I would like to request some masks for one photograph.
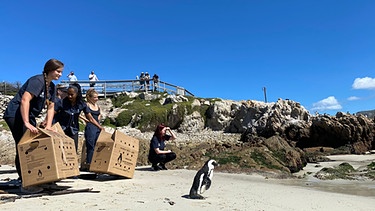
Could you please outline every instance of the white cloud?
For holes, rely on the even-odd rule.
[[[352,86],[353,89],[375,89],[375,78],[365,77],[363,78],[356,78],[353,83]]]
[[[360,100],[360,98],[355,96],[350,96],[352,97],[348,97],[347,100],[349,101],[353,101]]]
[[[313,104],[313,106],[312,110],[337,110],[342,109],[342,107],[339,103],[334,96],[329,96],[329,97],[318,102]]]

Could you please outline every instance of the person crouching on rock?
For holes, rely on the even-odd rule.
[[[149,152],[148,159],[152,164],[152,169],[156,171],[161,170],[168,170],[165,166],[166,163],[171,161],[175,159],[176,158],[176,154],[170,150],[165,150],[165,141],[177,139],[175,135],[170,128],[165,126],[164,124],[161,124],[157,126],[153,136],[150,142],[150,148]],[[168,132],[169,134],[166,133]]]

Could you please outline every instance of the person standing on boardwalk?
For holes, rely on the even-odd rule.
[[[90,87],[94,87],[95,86],[95,82],[98,81],[99,81],[99,80],[94,72],[95,71],[91,71],[91,72],[88,77],[89,77],[90,85]]]
[[[153,84],[153,91],[157,91],[158,90],[159,76],[156,74],[154,74],[152,78]]]
[[[149,91],[150,85],[150,76],[148,72],[146,72],[145,75],[144,79],[146,84],[145,90],[148,91]]]
[[[141,72],[140,77],[139,75],[140,85],[139,91],[140,90],[144,89],[145,83],[145,76],[144,72]]]
[[[69,81],[72,81],[73,82],[78,80],[76,76],[75,76],[73,71],[71,71],[67,77],[68,77]]]
[[[58,80],[61,76],[63,71],[64,65],[61,61],[54,59],[50,59],[45,63],[43,72],[42,74],[33,76],[26,81],[15,96],[9,103],[6,109],[3,117],[10,129],[16,145],[16,154],[15,161],[16,169],[21,181],[22,178],[17,146],[23,135],[28,128],[32,133],[37,134],[38,132],[36,119],[45,107],[47,107],[47,114],[45,124],[45,129],[51,130],[54,113],[55,89],[55,84],[51,81]]]

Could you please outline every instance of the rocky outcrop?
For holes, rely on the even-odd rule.
[[[242,103],[238,110],[235,114],[233,119],[230,124],[226,129],[227,132],[243,133],[244,132],[251,133],[256,136],[260,136],[268,138],[274,135],[280,134],[284,133],[285,130],[292,125],[303,127],[309,122],[310,116],[309,112],[302,106],[298,103],[290,100],[284,100],[280,99],[274,103],[267,103],[256,101],[249,101]]]
[[[363,115],[355,115],[347,114],[339,112],[335,116],[323,115],[312,118],[310,129],[310,136],[300,140],[297,140],[297,146],[301,148],[314,147],[319,146],[337,148],[344,146],[348,147],[351,153],[355,153],[357,154],[364,153],[374,148],[375,144],[374,139],[375,130],[375,126],[374,122]]]
[[[225,100],[227,101],[216,101],[211,104],[208,109],[206,113],[207,120],[206,123],[206,127],[216,131],[221,130],[225,130],[230,124],[230,123],[233,119],[235,117],[234,114],[237,113],[239,106],[240,108],[240,103],[238,102],[231,101]]]
[[[0,119],[3,119],[3,116],[6,108],[9,102],[13,97],[14,96],[1,95],[0,93]]]

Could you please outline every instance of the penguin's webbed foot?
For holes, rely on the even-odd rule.
[[[205,199],[202,195],[196,194],[198,195],[189,195],[190,199],[202,199],[200,200]]]

